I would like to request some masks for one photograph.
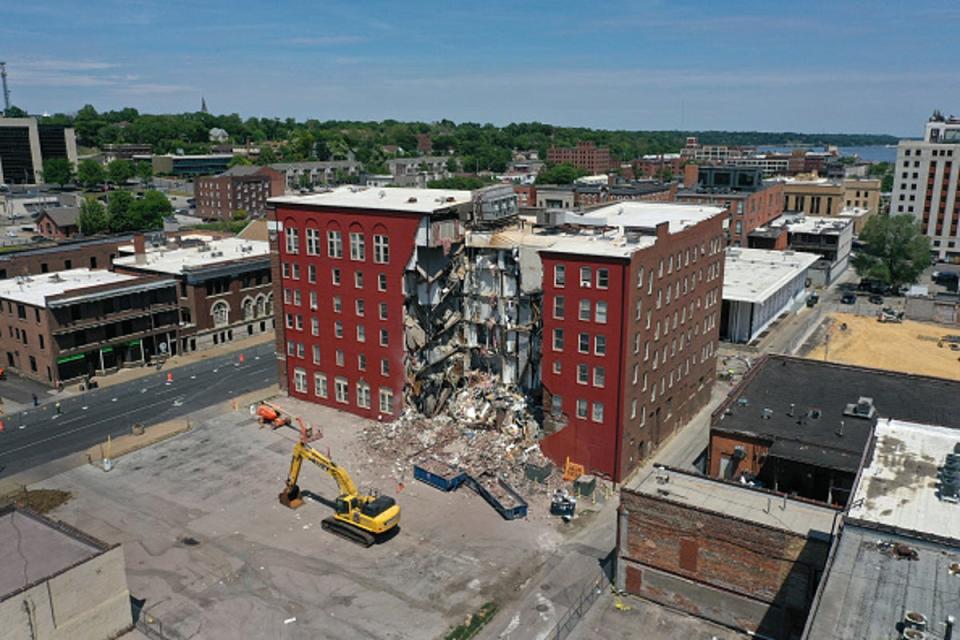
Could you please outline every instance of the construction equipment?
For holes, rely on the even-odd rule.
[[[285,426],[290,426],[292,422],[291,418],[283,413],[279,407],[266,402],[261,402],[257,410],[256,414],[261,425],[267,425],[274,429]]]
[[[280,503],[294,510],[303,504],[298,480],[303,461],[307,460],[317,465],[334,478],[338,485],[339,494],[335,501],[335,514],[322,521],[322,528],[355,543],[368,547],[397,527],[400,519],[400,508],[390,496],[360,494],[352,479],[346,470],[312,447],[299,441],[294,448],[290,469],[285,488],[279,495]]]
[[[896,311],[895,309],[888,307],[883,307],[878,313],[877,319],[881,323],[901,323],[904,316],[904,311]]]

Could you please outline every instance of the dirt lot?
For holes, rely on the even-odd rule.
[[[565,539],[556,522],[545,514],[546,503],[531,504],[529,520],[507,522],[477,496],[463,489],[449,495],[408,479],[400,493],[391,468],[371,458],[357,460],[357,438],[364,420],[286,398],[279,403],[323,430],[323,438],[313,444],[347,466],[361,487],[375,486],[397,497],[402,509],[401,532],[389,542],[365,550],[322,531],[319,522],[331,513],[328,507],[311,501],[295,512],[282,507],[276,500],[285,480],[295,432],[262,430],[246,412],[229,413],[196,425],[191,431],[120,458],[109,474],[89,465],[61,474],[41,484],[44,488],[69,490],[75,497],[49,514],[106,541],[123,543],[131,595],[145,599],[143,619],[155,620],[169,638],[375,638],[379,639],[438,638],[488,601],[505,602],[517,596],[517,589]],[[317,468],[305,465],[300,485],[325,498],[336,496],[335,483]]]
[[[830,323],[828,361],[960,380],[960,351],[951,350],[949,343],[938,346],[938,342],[944,335],[960,333],[945,326],[906,320],[900,324],[878,322],[876,318],[839,313],[829,315],[826,322]],[[825,351],[823,326],[817,333],[816,346],[803,355],[814,359],[824,359]],[[846,330],[841,328],[845,322]]]

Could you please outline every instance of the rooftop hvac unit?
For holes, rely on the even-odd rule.
[[[922,613],[915,611],[907,611],[904,615],[903,624],[905,629],[911,629],[921,631],[925,631],[927,626],[927,617]]]
[[[926,640],[929,638],[925,632],[915,629],[905,628],[902,633],[901,638],[903,640]]]

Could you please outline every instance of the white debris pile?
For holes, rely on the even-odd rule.
[[[392,423],[372,424],[364,429],[363,440],[369,454],[393,460],[395,470],[401,470],[399,480],[412,478],[412,466],[420,460],[428,458],[438,459],[473,476],[489,475],[502,478],[525,493],[549,493],[562,482],[560,470],[549,471],[552,465],[541,453],[537,440],[540,429],[523,395],[498,383],[492,375],[472,371],[466,375],[465,386],[454,392],[440,414],[429,418],[412,409],[407,409],[401,417]]]

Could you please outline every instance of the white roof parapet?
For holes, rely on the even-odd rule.
[[[768,299],[821,258],[819,254],[800,252],[737,248],[729,247],[726,251],[722,299],[759,304]]]
[[[383,188],[369,187],[345,186],[320,193],[301,196],[282,196],[269,199],[269,203],[276,205],[294,205],[352,209],[380,210],[416,213],[431,213],[458,206],[471,203],[473,199],[473,192],[465,190],[404,188],[387,187]]]

